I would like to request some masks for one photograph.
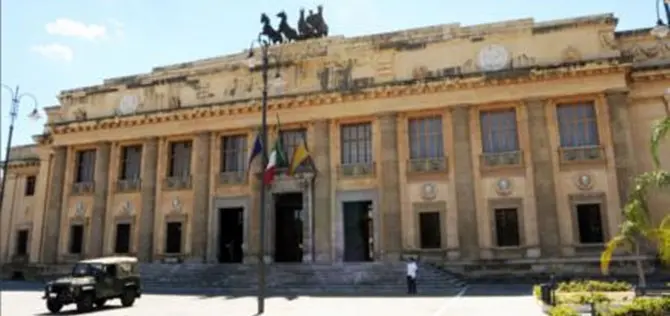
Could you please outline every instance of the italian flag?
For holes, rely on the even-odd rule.
[[[284,152],[280,136],[278,138],[269,157],[268,164],[264,172],[263,176],[263,180],[266,185],[271,184],[274,178],[277,166],[282,166],[286,165],[286,157],[284,156]]]

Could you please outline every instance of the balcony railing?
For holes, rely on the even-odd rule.
[[[119,192],[135,192],[140,190],[141,188],[141,179],[137,178],[138,179],[121,179],[117,181],[116,186],[116,191]]]
[[[370,176],[374,175],[375,171],[375,165],[374,161],[369,163],[362,163],[344,164],[340,165],[339,170],[339,174],[343,177],[363,177]]]
[[[165,189],[170,190],[184,190],[191,189],[192,185],[191,175],[186,175],[184,176],[178,176],[168,177],[164,179],[163,185]]]
[[[94,191],[95,186],[93,181],[87,181],[85,182],[79,182],[73,183],[72,188],[72,193],[73,195],[77,195],[92,194]]]
[[[598,161],[603,160],[605,157],[604,147],[600,146],[585,146],[583,147],[563,147],[559,148],[560,161],[563,163],[579,162]]]
[[[509,152],[502,152],[488,153],[484,153],[480,155],[480,164],[487,168],[491,168],[511,166],[519,166],[523,164],[523,158],[522,151],[511,151]]]
[[[219,177],[218,184],[221,185],[242,184],[246,182],[247,175],[246,171],[242,170],[240,171],[230,171],[220,172]]]
[[[447,157],[440,157],[438,158],[426,158],[412,159],[408,160],[407,165],[407,171],[410,173],[425,173],[445,171],[447,170]]]

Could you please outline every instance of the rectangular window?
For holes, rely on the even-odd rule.
[[[425,249],[437,249],[441,248],[441,229],[440,212],[420,212],[419,217],[420,248]]]
[[[135,180],[140,179],[141,175],[142,145],[133,145],[131,146],[125,146],[121,147],[120,176],[119,180]]]
[[[294,129],[290,130],[281,131],[280,135],[282,142],[282,144],[285,150],[286,158],[290,161],[296,149],[306,141],[306,129]]]
[[[90,150],[81,150],[76,152],[76,156],[75,183],[83,183],[94,182],[96,153],[96,150],[92,149]]]
[[[247,156],[247,135],[232,135],[222,137],[221,142],[221,172],[240,172],[246,170]]]
[[[16,255],[23,256],[28,254],[28,249],[29,231],[26,229],[22,229],[17,232],[16,240],[15,253]]]
[[[513,247],[520,246],[520,236],[519,227],[518,210],[515,208],[494,209],[495,219],[496,243],[498,247]]]
[[[341,162],[344,165],[359,164],[369,164],[373,162],[372,151],[372,132],[370,123],[361,123],[359,124],[350,124],[341,126]]]
[[[190,176],[192,148],[192,141],[178,141],[176,142],[171,142],[169,145],[169,150],[168,177],[185,177]]]
[[[177,254],[181,253],[182,249],[182,222],[168,222],[166,225],[166,238],[165,253],[170,254]]]
[[[593,147],[599,145],[599,135],[595,107],[593,103],[583,103],[581,104],[563,104],[557,106],[557,115],[560,137],[560,146],[564,148],[585,147]]]
[[[75,224],[70,226],[69,254],[83,254],[84,234],[84,226],[81,224]]]
[[[481,137],[482,145],[482,149],[484,153],[495,153],[514,152],[519,151],[516,112],[514,109],[506,109],[508,110],[485,111],[480,112]]]
[[[25,188],[25,196],[32,196],[35,194],[36,184],[36,176],[28,176],[26,177]]]
[[[131,230],[131,224],[127,223],[120,223],[116,225],[116,234],[114,252],[118,254],[126,254],[130,252]]]
[[[442,116],[434,116],[436,117],[418,118],[408,120],[409,130],[410,159],[425,159],[440,158],[444,157],[443,135]]]
[[[579,235],[579,242],[582,244],[599,244],[604,242],[603,225],[601,215],[601,204],[580,204],[576,206],[577,216],[577,223]]]

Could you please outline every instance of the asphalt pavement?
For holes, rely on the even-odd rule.
[[[492,285],[480,284],[470,286],[453,295],[440,297],[432,296],[428,297],[399,295],[392,297],[330,296],[311,296],[271,297],[266,300],[266,316],[337,315],[355,316],[360,315],[411,316],[447,316],[494,315],[535,316],[544,315],[532,296],[530,285]],[[173,293],[159,294],[149,288],[133,307],[123,309],[117,300],[109,302],[108,307],[91,313],[92,315],[109,316],[132,316],[163,315],[167,316],[200,315],[228,315],[251,316],[256,314],[257,300],[252,296],[221,296],[205,291],[198,293],[192,290],[189,294]],[[42,284],[20,282],[2,282],[1,315],[22,316],[48,315],[44,302],[41,298]],[[73,315],[73,305],[64,309],[64,315]]]

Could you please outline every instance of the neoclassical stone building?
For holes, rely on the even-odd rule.
[[[664,92],[670,85],[670,42],[653,39],[647,30],[616,31],[617,20],[612,14],[544,22],[526,19],[471,26],[451,24],[353,38],[331,37],[273,47],[270,52],[282,58],[272,65],[287,83],[282,92],[271,91],[269,105],[270,141],[282,136],[288,158],[305,139],[313,164],[304,164],[294,176],[280,175],[270,189],[267,210],[268,260],[329,262],[397,259],[405,253],[456,263],[468,263],[502,259],[506,262],[596,261],[603,244],[615,233],[621,220],[620,209],[633,175],[651,168],[648,144],[651,123],[668,113]],[[34,136],[35,145],[13,148],[2,217],[2,262],[61,263],[85,257],[130,253],[144,261],[255,262],[259,247],[259,162],[246,163],[261,120],[260,71],[245,66],[246,52],[233,55],[156,68],[149,73],[110,79],[101,84],[61,92],[58,105],[47,108],[46,134]],[[651,199],[654,220],[659,220],[670,204],[670,196],[658,196]],[[665,146],[660,154],[669,168],[670,148]]]

